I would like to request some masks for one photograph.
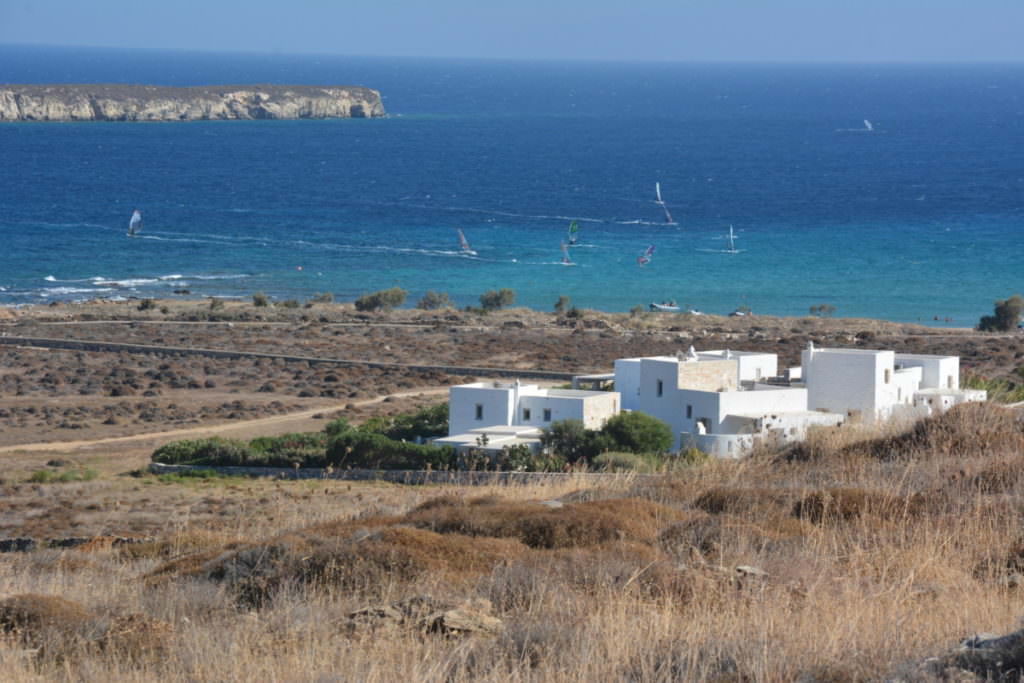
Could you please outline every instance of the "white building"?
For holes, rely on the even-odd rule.
[[[953,356],[898,354],[892,351],[856,349],[816,349],[811,343],[802,354],[802,382],[808,389],[808,407],[812,410],[826,410],[843,414],[851,419],[872,423],[896,417],[922,417],[946,410],[960,403],[985,400],[986,392],[982,390],[962,390],[959,386],[959,357]]]
[[[685,357],[669,356],[623,359],[615,362],[615,385],[623,394],[623,407],[646,413],[668,423],[674,436],[673,448],[694,447],[719,457],[738,457],[757,442],[783,443],[803,439],[809,426],[842,424],[844,417],[837,414],[809,411],[806,388],[765,383],[777,374],[777,357],[773,354],[723,351],[696,352],[692,348]]]
[[[451,387],[449,394],[449,436],[433,441],[438,445],[450,445],[460,450],[479,447],[492,451],[500,451],[503,446],[524,444],[535,450],[539,450],[541,429],[559,421],[570,419],[580,420],[587,429],[599,430],[608,419],[620,412],[619,392],[552,389],[514,382],[489,382],[473,383]]]
[[[577,419],[588,429],[600,429],[608,419],[623,410],[641,411],[668,423],[674,436],[673,449],[695,447],[717,457],[738,458],[757,443],[777,445],[804,439],[812,426],[839,426],[848,420],[874,422],[902,415],[920,417],[943,411],[962,402],[986,400],[985,391],[959,389],[959,357],[905,354],[882,350],[844,349],[816,349],[810,344],[802,356],[803,366],[779,372],[776,354],[722,350],[697,352],[691,347],[686,355],[616,359],[614,366],[615,392],[549,389],[512,382],[479,382],[450,388],[450,435],[434,442],[463,450],[476,447],[495,452],[506,446],[523,445],[539,451],[541,430],[560,420]],[[606,379],[602,374],[583,379]]]

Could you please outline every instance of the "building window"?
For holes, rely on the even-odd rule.
[[[663,394],[663,382],[660,378],[657,381],[656,391],[656,395],[660,398]]]
[[[692,404],[688,404],[686,410],[686,418],[691,420],[693,412]]]
[[[475,404],[475,420],[483,420],[483,404]]]
[[[902,400],[902,389],[898,387],[897,390],[897,402],[901,402]]]
[[[891,370],[887,368],[887,369],[884,370],[884,383],[888,385],[891,381]]]
[[[953,377],[954,376],[951,375],[947,376],[947,388],[953,389]]]
[[[552,418],[551,409],[547,408],[545,408],[543,412],[543,421],[546,422],[550,422]]]
[[[523,408],[522,414],[523,416],[523,421],[529,421],[531,418],[531,410],[528,408]]]

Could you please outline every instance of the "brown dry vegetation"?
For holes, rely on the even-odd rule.
[[[1018,414],[987,405],[963,407],[944,417],[880,434],[854,430],[820,431],[807,453],[761,453],[743,462],[718,462],[658,477],[567,478],[554,483],[521,486],[415,487],[323,481],[270,482],[235,480],[171,483],[106,476],[77,484],[77,500],[88,501],[92,490],[139,486],[155,505],[168,498],[223,507],[150,529],[152,542],[116,546],[108,543],[0,556],[0,661],[6,680],[408,680],[847,681],[880,679],[933,680],[940,673],[920,663],[975,633],[1014,630],[1024,610],[1024,455],[1024,427]],[[457,627],[475,610],[501,620],[501,627],[472,636]],[[107,533],[123,533],[130,512],[108,522]],[[40,486],[39,496],[58,495],[60,484]]]

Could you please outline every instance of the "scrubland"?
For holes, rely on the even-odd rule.
[[[68,495],[73,511],[103,497],[137,501],[83,524],[97,538],[75,549],[0,554],[0,662],[5,680],[560,681],[819,681],[967,679],[954,658],[932,663],[974,633],[1016,630],[1024,608],[1024,426],[1018,413],[988,404],[965,406],[915,425],[893,425],[881,433],[862,428],[817,432],[805,446],[782,452],[761,452],[742,462],[712,462],[662,475],[573,476],[525,486],[417,487],[325,481],[195,480],[121,476],[107,471],[92,481],[24,485],[41,499]],[[151,514],[171,499],[182,502],[177,514],[132,531],[131,516]],[[114,545],[107,536],[143,533],[149,540]]]

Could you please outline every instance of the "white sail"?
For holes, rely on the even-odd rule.
[[[666,223],[671,224],[676,224],[666,205],[662,198],[660,187],[660,182],[656,182],[656,199],[655,203],[659,205],[663,210],[665,215]]]
[[[561,250],[563,255],[561,263],[564,265],[574,265],[569,255],[568,246],[565,242],[561,242]]]
[[[735,236],[733,227],[731,224],[729,227],[728,243],[728,247],[727,251],[730,253],[738,253],[735,245],[734,240]]]
[[[457,229],[458,236],[460,245],[460,251],[466,255],[474,256],[478,253],[472,249],[462,230],[461,229]]]
[[[143,222],[141,212],[138,210],[134,210],[129,223],[128,236],[133,236],[140,232],[143,226]]]
[[[865,119],[863,122],[864,124],[865,130],[869,131],[873,131],[874,129],[873,125],[870,121]]]

